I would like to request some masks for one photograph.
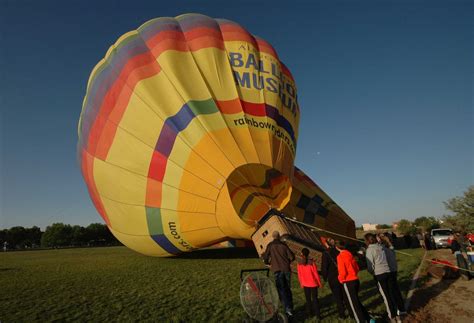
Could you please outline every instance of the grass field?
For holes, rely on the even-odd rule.
[[[264,267],[253,251],[236,249],[204,250],[179,258],[155,258],[143,256],[123,247],[72,249],[0,253],[0,322],[85,321],[89,322],[108,321],[233,322],[239,322],[245,316],[239,300],[240,269]],[[399,279],[402,290],[406,294],[412,275],[421,261],[422,249],[403,250],[413,256],[399,255]],[[384,313],[384,306],[370,275],[365,271],[360,273],[361,282],[361,299],[371,312]],[[322,306],[322,316],[330,322],[337,321],[337,314],[327,285],[320,290],[319,296]],[[304,296],[294,276],[293,293],[298,322],[304,319]]]

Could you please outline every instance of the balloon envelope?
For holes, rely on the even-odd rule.
[[[313,199],[315,191],[304,190],[295,177],[294,161],[300,113],[294,79],[271,46],[265,41],[251,34],[234,22],[195,14],[188,14],[173,18],[160,18],[152,20],[119,38],[93,70],[90,77],[79,123],[78,153],[82,170],[92,201],[114,235],[128,247],[147,255],[166,256],[188,251],[231,239],[249,239],[258,220],[271,209],[286,210],[302,214],[296,200],[306,193]],[[348,215],[340,221],[352,222]],[[304,213],[301,219],[310,220]]]

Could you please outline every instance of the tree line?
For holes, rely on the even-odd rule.
[[[0,230],[0,241],[1,247],[6,247],[9,249],[51,248],[70,247],[105,246],[120,245],[120,243],[111,233],[106,225],[98,223],[93,223],[85,227],[77,225],[72,225],[60,223],[54,223],[46,228],[44,233],[39,227],[35,226],[28,228],[17,226],[7,229]]]
[[[396,229],[397,232],[403,235],[413,235],[419,233],[428,232],[429,234],[432,229],[441,228],[449,228],[456,232],[465,233],[474,233],[474,186],[470,186],[463,194],[462,196],[457,196],[448,200],[443,202],[446,209],[451,214],[445,214],[439,219],[432,216],[424,216],[416,218],[412,221],[405,219],[400,220]],[[376,230],[385,230],[394,229],[392,225],[386,224],[380,224],[376,226]],[[362,226],[355,228],[360,231],[363,230]]]
[[[474,233],[474,186],[470,186],[463,194],[462,196],[457,196],[448,200],[443,202],[445,207],[450,213],[443,216],[440,221],[433,217],[421,217],[411,221],[404,219],[400,220],[397,230],[403,234],[412,234],[420,231],[425,232],[429,232],[433,229],[443,227],[452,228],[455,232],[466,233]]]
[[[3,247],[6,241],[8,249],[23,249],[44,247],[45,248],[68,247],[120,245],[120,243],[111,233],[106,225],[98,223],[94,223],[85,227],[60,223],[54,223],[46,228],[44,232],[37,226],[29,228],[18,226],[7,229],[0,230],[0,246]],[[419,232],[430,232],[433,228],[447,227],[459,232],[471,233],[474,232],[474,186],[470,186],[462,195],[450,199],[444,202],[445,207],[451,214],[443,216],[442,223],[437,219],[433,217],[420,217],[412,221],[405,219],[399,220],[397,231],[404,235],[410,235]],[[377,229],[389,229],[393,226],[386,224],[377,225]]]
[[[404,235],[411,234],[421,233],[426,232],[431,232],[432,229],[440,228],[441,226],[440,221],[433,217],[427,217],[423,216],[415,219],[414,221],[410,221],[406,219],[401,219],[398,224],[397,231]]]

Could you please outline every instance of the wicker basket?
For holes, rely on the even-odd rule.
[[[277,215],[273,215],[264,222],[251,237],[259,255],[261,257],[270,242],[273,241],[272,234],[275,231],[279,231],[281,238],[295,254],[297,258],[295,262],[292,263],[292,269],[296,272],[296,264],[301,258],[301,252],[302,248],[308,248],[310,252],[310,256],[315,262],[318,268],[321,268],[322,251],[324,248],[321,242],[319,235],[311,229],[295,221]]]

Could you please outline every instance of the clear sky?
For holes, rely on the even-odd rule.
[[[77,124],[88,77],[92,69],[118,37],[152,18],[194,12],[235,21],[272,44],[295,77],[298,89],[301,117],[296,164],[317,182],[358,224],[367,222],[388,223],[401,218],[413,219],[420,216],[440,216],[445,212],[442,201],[460,194],[474,183],[473,38],[474,1],[271,1],[257,3],[253,1],[100,1],[0,0],[0,129],[0,227],[46,225],[56,222],[84,225],[101,221],[90,200],[76,160]]]

